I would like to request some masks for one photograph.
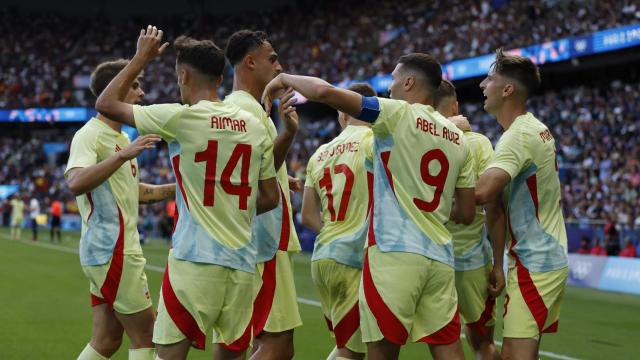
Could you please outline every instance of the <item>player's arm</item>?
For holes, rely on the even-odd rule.
[[[86,167],[79,167],[70,169],[67,174],[66,179],[67,184],[72,193],[76,196],[81,195],[93,190],[105,181],[126,162],[138,156],[143,150],[154,148],[156,143],[160,141],[160,137],[154,134],[141,136],[122,150],[116,153],[110,157],[94,165]]]
[[[268,107],[276,97],[286,89],[292,88],[311,101],[327,104],[335,109],[343,112],[357,118],[363,113],[363,96],[355,92],[348,90],[336,87],[321,79],[315,77],[292,75],[282,73],[272,80],[265,89],[263,97],[263,104]]]
[[[298,130],[298,116],[294,106],[296,101],[294,90],[290,89],[280,98],[280,102],[278,108],[281,120],[283,121],[284,127],[282,131],[274,141],[274,146],[273,150],[274,156],[274,166],[277,172],[284,162],[288,152],[294,140]]]
[[[503,266],[506,232],[506,217],[500,193],[497,198],[485,204],[485,208],[487,228],[492,245],[493,253],[493,268],[490,277],[490,282],[488,286],[488,290],[491,296],[496,297],[500,296],[505,286],[505,281],[504,277]]]
[[[319,233],[323,225],[322,217],[321,212],[321,201],[317,193],[314,188],[310,187],[305,187],[304,190],[301,214],[302,216],[302,224],[313,230],[314,232]]]
[[[280,193],[277,181],[275,177],[267,179],[258,181],[258,192],[256,202],[256,208],[257,214],[261,214],[269,211],[273,209],[278,206],[280,198]]]
[[[156,202],[174,198],[176,191],[176,184],[174,183],[169,184],[155,185],[143,183],[139,183],[139,203],[148,204]]]
[[[476,203],[479,205],[484,205],[492,201],[499,199],[500,195],[505,187],[507,186],[511,179],[508,173],[502,169],[493,167],[491,167],[482,174],[476,185],[475,193]]]
[[[164,52],[169,44],[165,43],[160,46],[162,39],[163,31],[149,25],[146,31],[142,29],[138,40],[136,53],[129,63],[120,71],[99,96],[96,102],[96,110],[103,115],[112,120],[135,127],[136,126],[134,118],[133,105],[123,102],[126,96],[130,87],[140,73],[151,61]]]
[[[472,223],[475,217],[475,205],[474,188],[456,188],[454,195],[454,206],[451,212],[450,219],[459,224],[468,225]]]

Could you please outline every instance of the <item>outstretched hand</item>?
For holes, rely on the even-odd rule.
[[[457,115],[447,118],[451,121],[461,130],[464,132],[472,131],[471,126],[468,120],[465,116],[461,115]]]
[[[120,158],[126,161],[130,160],[136,157],[143,151],[146,149],[151,149],[155,148],[157,142],[161,141],[161,136],[153,134],[147,134],[149,135],[140,136],[136,139],[124,149],[118,152]]]
[[[137,50],[135,56],[143,59],[147,64],[163,53],[169,45],[168,41],[161,45],[163,35],[163,31],[158,29],[156,26],[148,25],[147,29],[141,29],[137,44]]]
[[[288,182],[290,191],[295,192],[302,192],[303,188],[302,181],[298,178],[293,177],[289,175],[288,176]]]

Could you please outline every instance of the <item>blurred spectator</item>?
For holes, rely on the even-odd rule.
[[[617,237],[612,237],[605,235],[605,241],[606,255],[609,256],[618,256],[618,255],[620,251],[620,242]]]
[[[51,202],[50,209],[51,220],[50,227],[51,227],[50,232],[50,239],[49,237],[50,242],[54,242],[54,236],[57,235],[58,241],[60,243],[62,242],[61,237],[61,223],[62,207],[62,203],[54,197]]]
[[[19,193],[15,193],[12,198],[10,202],[11,212],[11,240],[21,240],[21,235],[22,225],[24,217],[24,213],[26,205],[20,196]]]
[[[598,256],[607,256],[607,253],[605,249],[602,245],[601,241],[600,241],[597,239],[596,238],[595,244],[591,249],[589,254],[591,255]]]
[[[584,236],[583,236],[581,240],[580,247],[578,250],[578,254],[585,254],[585,255],[589,254],[591,250],[590,245],[590,241],[588,237]]]
[[[636,249],[634,245],[631,240],[632,239],[626,238],[625,241],[625,246],[619,254],[620,257],[629,257],[634,258],[632,257],[637,257]]]
[[[30,224],[32,231],[32,241],[37,241],[38,233],[38,228],[37,219],[40,214],[40,204],[37,198],[33,194],[30,203],[29,208],[30,220]]]

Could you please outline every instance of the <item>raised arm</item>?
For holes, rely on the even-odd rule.
[[[274,141],[274,147],[273,151],[274,155],[274,166],[277,172],[284,162],[298,130],[298,116],[294,106],[296,101],[293,89],[289,89],[280,99],[280,103],[278,109],[280,117],[284,124],[284,128]]]
[[[335,87],[324,80],[314,77],[302,76],[286,74],[282,73],[272,80],[265,89],[263,97],[263,104],[269,107],[273,100],[287,88],[292,88],[311,101],[323,103],[354,117],[358,117],[362,111],[362,95],[352,91]]]
[[[499,168],[491,167],[484,172],[480,177],[476,185],[475,196],[477,205],[482,205],[486,204],[499,198],[503,190],[511,180],[510,175],[505,171]]]
[[[258,181],[258,192],[256,202],[256,213],[259,214],[270,211],[278,206],[280,199],[280,193],[277,180],[276,181],[276,177]]]
[[[138,40],[136,53],[127,66],[119,72],[99,96],[96,102],[96,110],[103,115],[112,120],[135,127],[135,122],[133,112],[133,105],[123,102],[129,89],[136,78],[149,63],[158,56],[162,54],[170,43],[165,43],[160,46],[162,39],[163,31],[158,29],[154,26],[149,25],[146,30],[141,30]]]
[[[96,164],[86,167],[79,167],[73,168],[67,173],[66,180],[68,187],[74,195],[78,196],[91,191],[97,187],[105,181],[126,162],[138,156],[143,150],[154,148],[156,143],[161,140],[160,137],[154,134],[141,136],[122,150],[116,153],[107,159]]]
[[[164,200],[171,199],[175,197],[176,188],[176,184],[174,183],[159,185],[155,185],[143,183],[139,183],[139,203],[148,204]]]

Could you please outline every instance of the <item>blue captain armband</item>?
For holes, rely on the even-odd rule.
[[[356,119],[364,121],[371,123],[374,123],[378,117],[380,113],[380,106],[378,98],[374,96],[368,97],[362,96],[362,105],[360,114],[356,118]]]

